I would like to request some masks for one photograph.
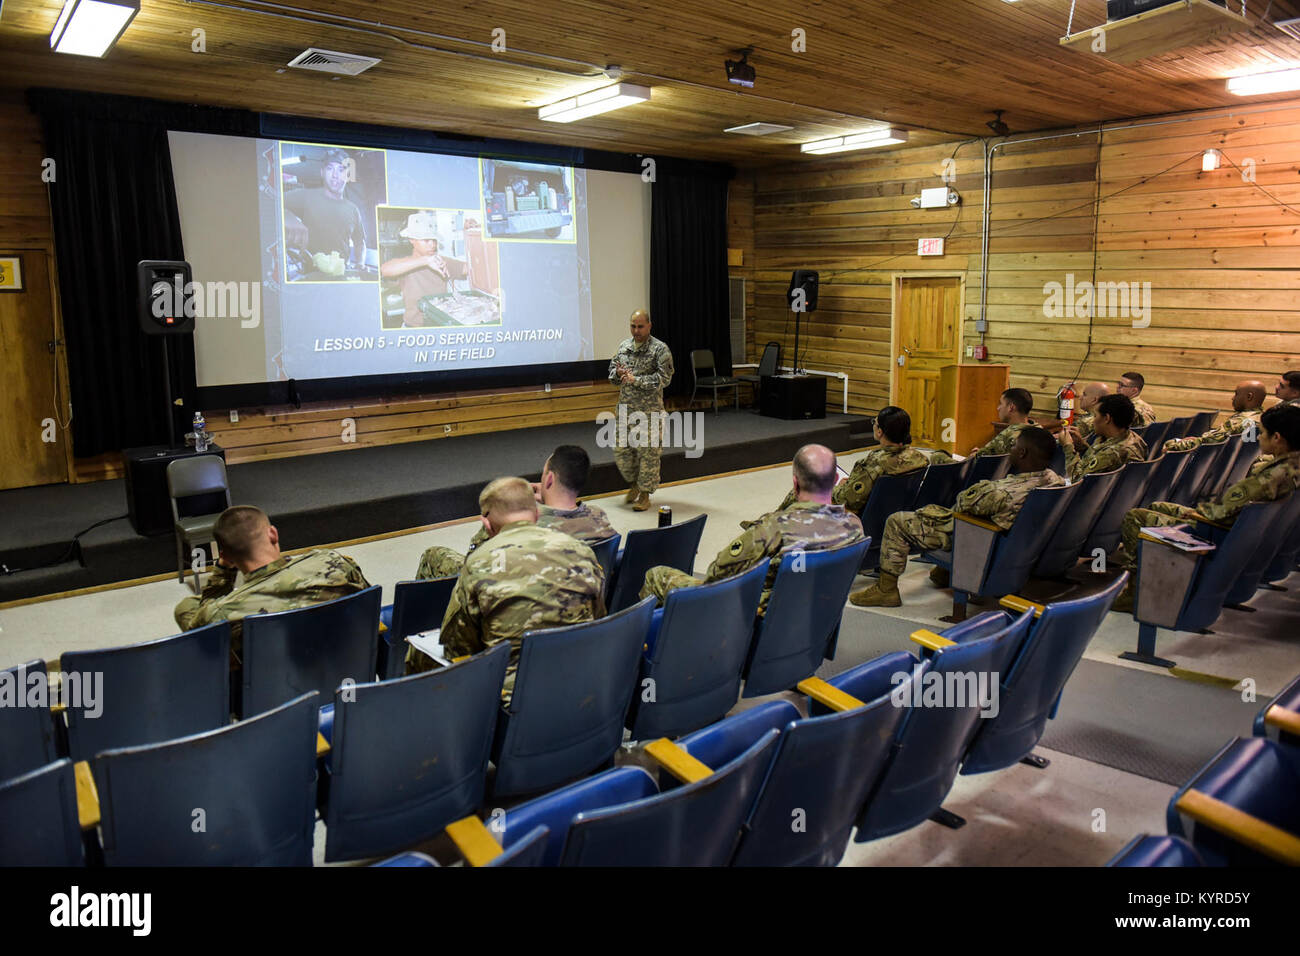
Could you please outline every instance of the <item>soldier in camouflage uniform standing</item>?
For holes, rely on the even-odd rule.
[[[1144,387],[1144,376],[1140,373],[1131,371],[1123,374],[1117,384],[1118,393],[1127,397],[1132,401],[1135,411],[1135,417],[1132,427],[1144,428],[1156,420],[1156,414],[1151,406],[1139,396]]]
[[[944,451],[934,451],[929,457],[922,450],[911,448],[910,417],[906,411],[896,406],[887,406],[877,414],[873,427],[874,435],[879,444],[856,461],[848,478],[835,487],[832,496],[832,503],[842,505],[851,513],[860,514],[868,499],[876,479],[882,475],[900,475],[927,467],[932,461],[939,464],[951,462],[953,458]],[[777,511],[782,511],[795,503],[797,492],[793,489],[781,503]]]
[[[1073,483],[1089,474],[1113,471],[1132,461],[1145,461],[1148,447],[1142,437],[1129,429],[1135,413],[1131,401],[1123,395],[1108,395],[1096,402],[1093,426],[1097,439],[1090,447],[1085,443],[1077,430],[1070,427],[1063,428],[1058,437],[1065,450],[1067,474]]]
[[[588,622],[605,616],[603,569],[588,546],[559,531],[537,525],[537,505],[530,485],[521,478],[498,478],[485,487],[479,498],[483,524],[491,537],[466,558],[444,616],[439,640],[449,658],[475,654],[503,641],[510,641],[511,649],[502,697],[507,704],[512,694],[524,634],[529,631]],[[435,662],[411,645],[406,656],[407,674],[432,670]]]
[[[1264,412],[1260,421],[1261,459],[1254,464],[1245,478],[1230,487],[1218,498],[1200,502],[1193,508],[1169,502],[1155,502],[1148,508],[1135,508],[1126,513],[1122,526],[1122,550],[1119,563],[1130,571],[1136,566],[1139,534],[1145,527],[1165,527],[1202,520],[1231,525],[1246,504],[1278,500],[1294,492],[1300,485],[1300,406],[1277,405]],[[1113,610],[1133,610],[1133,587],[1131,582],[1117,600]]]
[[[618,533],[610,524],[604,511],[596,506],[578,502],[577,498],[586,482],[590,467],[589,457],[584,449],[575,445],[558,446],[543,466],[540,481],[532,485],[539,506],[537,524],[563,532],[588,545],[608,539]],[[415,577],[419,580],[458,576],[464,564],[466,555],[444,546],[432,546],[423,553]],[[469,554],[491,537],[486,527],[480,527],[470,542]]]
[[[1029,418],[1033,405],[1032,395],[1026,390],[1021,388],[1010,388],[1003,392],[997,407],[999,421],[1006,423],[1006,427],[983,446],[972,450],[972,457],[1008,454],[1014,445],[1020,432],[1027,428],[1037,427]]]
[[[1258,380],[1240,382],[1236,387],[1232,400],[1233,414],[1222,424],[1205,432],[1201,435],[1167,440],[1163,447],[1166,452],[1192,450],[1203,444],[1222,444],[1231,436],[1241,434],[1250,427],[1258,425],[1266,392],[1265,386]]]
[[[650,415],[664,412],[663,391],[675,373],[671,351],[665,343],[651,335],[651,320],[646,310],[636,310],[630,318],[631,337],[621,343],[609,365],[609,381],[620,386],[619,403],[628,419],[635,411]],[[651,426],[649,443],[629,442],[627,434],[620,430],[615,448],[615,463],[630,487],[625,499],[638,512],[650,508],[650,497],[659,485],[662,429]]]
[[[955,513],[986,517],[1006,531],[1012,526],[1030,491],[1044,487],[1059,487],[1064,480],[1047,467],[1055,453],[1055,439],[1043,428],[1024,428],[1009,453],[1013,474],[998,480],[978,482],[960,494],[953,509],[930,504],[915,512],[898,512],[888,518],[882,535],[879,579],[877,584],[850,595],[850,602],[859,607],[899,607],[902,603],[897,584],[912,549],[951,549]]]
[[[807,445],[800,449],[793,461],[794,503],[784,509],[763,515],[717,555],[709,567],[704,582],[685,572],[665,566],[653,567],[647,571],[640,597],[657,596],[661,605],[670,590],[713,582],[743,574],[767,559],[769,568],[759,606],[759,617],[764,613],[783,554],[792,551],[817,551],[830,549],[861,540],[863,535],[860,518],[830,500],[836,476],[835,454],[823,445]]]
[[[1109,394],[1110,390],[1107,384],[1099,382],[1093,382],[1085,386],[1080,394],[1079,401],[1079,406],[1081,413],[1074,426],[1080,437],[1086,442],[1093,434],[1093,422],[1096,406],[1099,400]]]
[[[349,558],[328,549],[313,550],[296,556],[281,556],[278,532],[265,513],[256,507],[243,505],[227,509],[218,517],[213,533],[220,555],[201,595],[184,598],[174,609],[175,621],[185,631],[220,621],[231,621],[231,667],[240,668],[242,656],[242,619],[250,615],[284,611],[322,603],[359,592],[370,586],[357,565]],[[236,587],[236,573],[243,573],[243,583]]]

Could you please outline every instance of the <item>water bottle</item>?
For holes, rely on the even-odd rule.
[[[210,443],[210,438],[206,432],[206,422],[201,411],[196,411],[194,415],[192,426],[194,437],[195,450],[199,452],[206,451]]]

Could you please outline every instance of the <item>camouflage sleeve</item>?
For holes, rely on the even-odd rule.
[[[468,555],[490,538],[487,528],[480,524],[479,528],[471,539],[468,549],[466,553]]]
[[[875,482],[885,471],[884,465],[887,460],[879,456],[865,456],[856,462],[849,477],[834,488],[832,495],[833,502],[842,505],[849,511],[855,513],[861,512],[865,506]]]
[[[1201,444],[1202,440],[1201,436],[1190,436],[1182,438],[1167,440],[1162,447],[1165,452],[1175,452],[1191,450],[1196,448]]]
[[[1080,456],[1072,441],[1068,440],[1059,443],[1064,451],[1067,477],[1073,482],[1078,480],[1084,472],[1084,466]]]
[[[936,449],[929,452],[929,460],[931,464],[948,464],[956,462],[951,454],[945,450],[941,449]]]
[[[647,387],[662,389],[666,387],[671,380],[675,370],[671,351],[666,346],[655,355],[655,371],[638,377],[636,384]]]
[[[462,573],[454,587],[448,607],[443,620],[439,641],[447,653],[448,658],[470,655],[483,650],[486,646],[482,638],[481,617],[477,604],[474,600],[468,574]]]
[[[608,379],[612,384],[621,385],[622,383],[616,368],[621,352],[616,352],[615,356],[610,360],[608,372]]]
[[[998,514],[1004,506],[1004,493],[996,482],[985,480],[977,483],[959,495],[954,511],[974,516],[992,516]]]
[[[1222,494],[1221,499],[1202,502],[1197,505],[1196,510],[1207,519],[1218,522],[1231,522],[1246,505],[1253,502],[1274,501],[1292,492],[1294,485],[1287,481],[1285,475],[1274,472],[1249,475],[1230,487]]]
[[[359,566],[350,556],[340,555],[345,563],[345,578],[347,582],[357,586],[359,590],[363,590],[371,586],[364,576]]]
[[[1117,446],[1111,446],[1097,451],[1087,463],[1083,462],[1081,458],[1077,475],[1072,468],[1070,474],[1071,481],[1076,481],[1088,474],[1113,471],[1121,467],[1127,461],[1121,448]]]
[[[976,452],[975,457],[990,455],[998,455],[1007,453],[1013,441],[1015,432],[1008,429],[1003,429]],[[1012,440],[1008,440],[1008,435],[1012,435]]]
[[[781,537],[774,523],[765,519],[760,519],[717,554],[707,573],[707,581],[712,582],[746,572],[779,550]]]
[[[215,601],[231,592],[236,580],[237,570],[220,564],[213,564],[207,584],[200,595],[187,597],[178,603],[174,611],[174,617],[178,626],[183,630],[190,630],[225,618],[216,615]]]
[[[1269,464],[1274,460],[1274,456],[1270,455],[1261,455],[1256,458],[1247,471],[1247,476],[1253,476]]]

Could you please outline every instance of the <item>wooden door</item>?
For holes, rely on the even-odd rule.
[[[0,410],[0,490],[67,481],[67,462],[64,446],[70,439],[67,410],[60,400],[56,379],[58,356],[55,351],[56,332],[47,255],[42,251],[26,250],[21,253],[24,291],[0,295]]]
[[[911,415],[913,441],[937,447],[940,441],[939,391],[940,369],[959,361],[962,296],[962,281],[960,277],[903,276],[895,279],[893,381],[890,400]]]

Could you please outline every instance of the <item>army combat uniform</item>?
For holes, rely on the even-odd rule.
[[[1105,439],[1098,438],[1081,456],[1070,441],[1064,443],[1067,474],[1072,482],[1076,482],[1088,474],[1113,471],[1132,461],[1144,461],[1147,453],[1147,445],[1141,436],[1129,429],[1121,435]]]
[[[620,386],[619,404],[625,407],[628,420],[636,412],[663,412],[663,391],[673,377],[674,365],[671,352],[664,342],[652,336],[640,346],[632,337],[623,340],[609,366],[609,381]],[[614,456],[617,467],[627,483],[651,495],[657,490],[660,478],[661,430],[650,428],[650,441],[643,447],[632,447],[627,436],[636,430],[629,426],[626,434],[620,434],[616,441]],[[635,378],[635,384],[622,384],[616,367],[619,363],[628,368]]]
[[[1094,413],[1082,413],[1077,419],[1074,426],[1080,437],[1086,441],[1094,434],[1094,425],[1095,417]]]
[[[1167,440],[1163,447],[1165,451],[1181,451],[1194,449],[1203,444],[1219,444],[1225,442],[1230,436],[1243,434],[1250,427],[1248,423],[1254,422],[1254,434],[1257,435],[1262,409],[1251,409],[1235,413],[1222,424],[1205,432],[1201,435]]]
[[[1131,570],[1136,566],[1139,533],[1145,527],[1166,527],[1195,521],[1202,517],[1213,522],[1231,525],[1246,504],[1278,500],[1290,494],[1300,485],[1300,450],[1261,463],[1256,463],[1245,478],[1228,488],[1219,498],[1201,502],[1194,508],[1168,502],[1155,502],[1148,508],[1135,508],[1126,513],[1122,524],[1123,566]]]
[[[769,568],[759,606],[759,617],[764,613],[783,555],[791,551],[818,551],[831,549],[861,540],[863,535],[860,519],[840,505],[797,500],[787,508],[766,514],[719,552],[709,567],[704,581],[674,568],[659,565],[648,570],[639,597],[643,599],[653,594],[662,604],[668,592],[676,588],[711,583],[745,573],[764,560],[769,560]]]
[[[207,585],[199,596],[190,596],[179,602],[174,611],[175,620],[182,630],[189,630],[224,620],[231,622],[231,654],[233,666],[239,667],[242,657],[242,619],[250,615],[284,611],[326,602],[358,592],[370,586],[357,565],[349,558],[329,549],[319,549],[295,556],[284,556],[245,575],[242,585],[235,587],[237,571],[218,564],[214,566]]]
[[[882,475],[896,475],[909,473],[928,466],[932,460],[925,452],[907,445],[879,446],[870,450],[856,461],[848,478],[836,485],[832,495],[833,503],[843,505],[849,512],[859,514],[865,506],[875,482]],[[777,510],[784,510],[796,502],[796,493],[792,488]],[[935,463],[952,462],[951,456],[941,450],[933,453]]]
[[[936,505],[928,505],[915,512],[898,512],[887,519],[882,536],[880,559],[881,571],[898,577],[904,572],[911,550],[947,550],[951,548],[954,528],[954,512],[987,518],[1004,530],[1010,529],[1030,492],[1038,488],[1062,486],[1064,480],[1049,468],[1040,471],[1015,474],[1000,479],[980,481],[961,493],[952,509]]]
[[[588,545],[608,539],[618,533],[609,523],[605,512],[597,506],[580,503],[576,508],[563,510],[540,504],[537,525],[560,531]],[[432,546],[423,553],[415,576],[418,581],[459,575],[467,556],[445,546]],[[481,526],[471,540],[468,554],[490,539],[486,529]]]
[[[1031,422],[1008,425],[977,451],[973,457],[987,456],[1008,454],[1014,445],[1019,434],[1024,429],[1038,426]]]
[[[605,616],[603,570],[589,547],[564,533],[526,521],[510,523],[467,557],[454,588],[442,625],[439,641],[450,658],[478,653],[505,640],[512,644],[502,696],[506,703],[512,694],[523,638],[526,631],[566,626],[591,621]],[[406,658],[406,674],[432,670],[435,662],[410,645]]]
[[[1151,406],[1139,397],[1131,399],[1134,409],[1135,414],[1131,427],[1138,428],[1143,428],[1153,423],[1156,419],[1156,414]]]

